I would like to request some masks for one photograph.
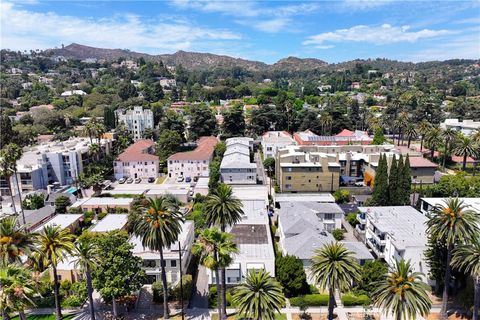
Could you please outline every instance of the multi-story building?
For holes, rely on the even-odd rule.
[[[163,255],[165,263],[167,282],[173,285],[177,283],[180,279],[180,263],[179,254],[181,254],[182,264],[182,271],[185,272],[190,262],[191,256],[191,250],[194,240],[194,225],[193,221],[185,221],[182,225],[182,229],[177,241],[168,248],[164,248]],[[152,283],[156,281],[161,281],[161,268],[160,257],[157,251],[153,251],[148,248],[143,247],[142,243],[140,238],[134,236],[130,239],[130,243],[134,246],[133,250],[133,254],[138,257],[142,258],[143,262],[143,268],[147,275],[147,283]],[[180,243],[180,252],[179,252],[179,241]]]
[[[251,154],[253,146],[253,139],[241,137],[234,138],[226,139],[226,145],[227,147],[220,166],[221,180],[227,184],[256,184],[257,172],[257,168],[256,164],[252,162]]]
[[[56,183],[62,185],[72,184],[77,178],[87,164],[93,161],[93,156],[89,150],[90,142],[88,138],[73,138],[62,142],[52,142],[36,145],[25,150],[21,158],[17,163],[17,177],[19,185],[19,189],[23,192],[27,192],[40,189],[46,189],[49,184]],[[112,139],[100,139],[100,146],[103,154],[110,154],[112,147]],[[1,196],[9,195],[9,191],[4,180],[0,185]],[[11,181],[14,193],[17,194],[16,181],[13,175]]]
[[[383,259],[392,267],[395,265],[395,261],[402,259],[410,261],[415,272],[422,272],[425,276],[425,281],[429,270],[424,254],[427,244],[426,225],[427,217],[412,207],[408,206],[389,206],[387,207],[359,207],[360,213],[356,219],[361,223],[356,226],[356,230],[365,236],[365,242],[368,247],[371,248],[376,257]]]
[[[168,177],[177,177],[181,176],[184,177],[209,177],[209,165],[213,158],[215,146],[218,144],[218,139],[213,136],[206,136],[200,138],[197,142],[197,147],[192,151],[175,153],[167,159],[168,169]]]
[[[275,164],[277,181],[281,192],[312,192],[333,191],[339,189],[340,165],[335,155],[318,152],[306,152],[297,146],[288,146],[290,147],[278,150]]]
[[[449,128],[460,132],[466,135],[471,135],[474,131],[479,130],[480,130],[480,121],[470,120],[462,120],[464,121],[457,119],[445,119],[445,121],[439,125],[442,129],[446,129]]]
[[[373,138],[369,137],[367,132],[358,130],[352,131],[345,129],[337,135],[327,136],[320,136],[316,134],[309,130],[301,132],[294,133],[294,139],[298,145],[326,145],[324,146],[333,145],[367,145],[372,144]]]
[[[154,129],[154,121],[153,112],[148,109],[144,109],[140,106],[136,106],[132,109],[128,110],[119,109],[115,111],[116,118],[118,122],[122,122],[126,125],[129,132],[132,133],[134,140],[142,139],[144,136],[145,129]]]
[[[445,202],[449,198],[442,198],[421,198],[420,206],[420,210],[424,215],[429,216],[434,208],[437,206],[446,206]],[[469,210],[473,210],[480,215],[480,197],[475,198],[457,198],[464,203],[463,204],[467,206]]]
[[[296,144],[291,134],[286,131],[267,131],[262,136],[262,143],[261,141],[263,153],[265,159],[268,158],[275,157],[277,150],[283,148],[287,146]]]
[[[158,177],[159,169],[159,157],[155,155],[155,143],[151,140],[142,139],[137,141],[129,147],[114,160],[114,174],[116,179],[127,178],[139,178],[146,179],[151,177],[156,178]]]

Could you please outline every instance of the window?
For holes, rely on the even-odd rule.
[[[171,260],[171,267],[173,268],[177,266],[177,261],[175,260]]]
[[[144,260],[143,263],[144,267],[149,268],[155,268],[156,266],[156,261],[154,260]]]
[[[285,171],[288,172],[292,172],[292,168],[291,167],[289,168],[285,168]]]
[[[292,185],[290,184],[286,184],[285,187],[287,189],[291,189],[292,187]]]
[[[335,214],[331,213],[325,213],[324,215],[324,219],[327,220],[334,220],[335,216]]]
[[[268,151],[272,151],[272,147],[267,147],[266,150]]]
[[[292,180],[292,177],[290,176],[286,176],[286,180]]]

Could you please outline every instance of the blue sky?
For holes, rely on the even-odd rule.
[[[207,0],[203,1],[183,0],[161,1],[48,1],[34,0],[22,1],[0,0],[1,34],[1,47],[18,50],[41,49],[67,45],[73,42],[104,48],[127,48],[131,50],[153,54],[172,53],[179,50],[216,53],[271,63],[288,56],[319,58],[331,63],[361,58],[386,58],[407,61],[443,60],[453,58],[480,58],[480,1],[386,1],[364,0],[314,1],[227,1]]]

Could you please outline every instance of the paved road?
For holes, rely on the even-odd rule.
[[[205,267],[200,265],[197,274],[195,285],[195,290],[190,301],[189,308],[195,308],[208,309],[208,279],[207,272]]]
[[[257,166],[257,175],[258,179],[263,183],[261,184],[266,184],[265,174],[265,170],[261,158],[259,151],[254,154],[254,159]]]

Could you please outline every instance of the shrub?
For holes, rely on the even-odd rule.
[[[72,284],[70,290],[71,290],[71,294],[79,297],[85,299],[87,298],[87,290],[86,281],[77,281]]]
[[[368,304],[370,301],[369,297],[366,295],[362,295],[356,296],[350,293],[349,293],[342,295],[341,300],[344,306],[355,306]]]
[[[85,301],[86,300],[81,298],[81,297],[74,295],[70,295],[62,300],[61,305],[64,308],[74,308],[81,307]]]
[[[187,274],[182,276],[183,290],[183,300],[189,300],[191,294],[192,288],[192,275]],[[181,289],[180,282],[178,282],[176,286],[173,288],[172,293],[172,298],[179,300],[181,299]]]
[[[163,302],[163,298],[164,294],[162,283],[161,281],[157,281],[152,284],[153,298],[153,302],[159,303]],[[166,287],[170,297],[171,289],[170,287]]]
[[[319,289],[313,285],[310,284],[309,287],[309,293],[312,294],[317,294],[319,293]]]
[[[358,224],[359,224],[359,221],[357,219],[357,214],[355,213],[349,213],[346,217],[347,222],[354,227]]]
[[[307,295],[298,297],[290,298],[290,302],[292,306],[300,306],[304,304],[306,304],[309,306],[328,306],[329,296],[325,294],[311,294]]]
[[[334,229],[332,232],[333,237],[338,241],[340,241],[344,239],[344,231],[341,229]]]
[[[98,219],[98,220],[102,220],[108,213],[109,212],[103,211],[101,212],[97,215]]]
[[[300,259],[294,256],[286,255],[288,256],[277,256],[275,263],[276,267],[276,277],[284,289],[285,295],[288,297],[295,296],[303,294],[308,293],[309,289],[308,285],[306,281],[306,275],[304,269],[303,264]]]
[[[217,299],[217,287],[215,286],[211,286],[209,289],[209,294],[208,298],[209,302],[209,308],[217,308],[217,304],[218,300]],[[232,293],[232,289],[227,289],[226,295],[226,299],[227,307],[232,307],[234,306],[232,301],[233,301]]]
[[[339,189],[335,191],[333,195],[337,203],[345,203],[349,202],[350,198],[350,192],[347,190],[341,189]]]

